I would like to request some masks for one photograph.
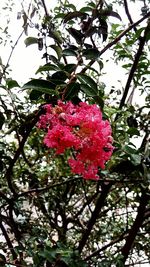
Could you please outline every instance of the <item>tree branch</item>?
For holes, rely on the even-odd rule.
[[[0,227],[4,237],[5,237],[7,244],[12,254],[13,258],[13,260],[17,259],[17,255],[13,247],[9,237],[0,219]]]
[[[83,234],[83,235],[79,243],[78,249],[80,253],[81,253],[88,239],[94,225],[95,224],[101,210],[104,205],[104,203],[108,194],[109,191],[112,185],[110,182],[109,184],[105,185],[105,183],[102,187],[102,191],[98,199],[97,200],[95,207],[95,208],[90,219],[88,223],[87,228]]]
[[[146,41],[147,35],[149,33],[150,27],[150,25],[149,22],[144,32],[144,36],[140,38],[139,43],[139,47],[135,56],[135,58],[129,74],[127,82],[125,88],[123,96],[120,102],[119,109],[122,109],[123,105],[124,106],[127,95],[133,78],[138,65],[138,63],[142,54],[144,46]]]
[[[45,13],[45,14],[48,18],[49,14],[44,0],[41,0]]]
[[[131,25],[132,23],[133,25],[133,20],[132,19],[129,11],[128,4],[127,0],[124,0],[124,5],[126,14]],[[136,33],[137,29],[135,25],[133,28]]]
[[[32,129],[34,127],[38,120],[40,115],[41,115],[41,110],[39,110],[32,119],[26,126],[25,133],[20,143],[18,148],[15,153],[14,157],[11,161],[9,167],[7,168],[5,176],[8,184],[9,189],[10,189],[14,196],[18,196],[17,195],[16,189],[12,181],[13,168],[15,164],[23,150],[23,148]]]
[[[133,224],[131,228],[127,237],[126,242],[122,249],[123,261],[124,264],[125,262],[128,257],[129,253],[131,249],[135,239],[140,227],[141,227],[143,222],[145,218],[145,216],[144,218],[146,208],[148,201],[149,198],[145,191],[142,194],[140,201],[140,203],[137,211],[137,215]]]
[[[0,84],[2,80],[2,79],[4,76],[9,65],[9,63],[13,54],[14,51],[18,43],[24,32],[24,30],[23,30],[17,39],[15,43],[12,47],[12,49],[9,56],[6,64],[0,77]]]
[[[121,241],[126,238],[127,234],[125,233],[123,234],[119,237],[113,240],[105,245],[99,249],[95,251],[85,258],[84,260],[87,261],[94,257],[99,255],[99,253],[105,250],[111,246],[119,242],[120,241]]]
[[[117,41],[121,41],[119,40],[123,37],[131,30],[139,24],[149,17],[150,17],[150,12],[147,13],[147,14],[137,21],[129,26],[129,27],[120,33],[114,40],[109,43],[100,51],[99,56],[100,56],[110,48],[117,43],[119,42]],[[91,60],[87,65],[87,66],[82,69],[80,73],[85,73],[89,66],[92,66],[95,62],[95,60]]]

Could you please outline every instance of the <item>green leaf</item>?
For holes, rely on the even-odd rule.
[[[132,154],[130,155],[131,161],[133,164],[134,165],[136,166],[140,164],[142,159],[141,155],[136,154]]]
[[[97,59],[99,57],[100,53],[98,50],[99,49],[93,48],[89,49],[83,50],[83,56],[87,58],[85,59]]]
[[[15,87],[20,87],[16,80],[8,79],[7,82],[8,89],[11,89]]]
[[[75,72],[76,67],[76,64],[73,64],[72,63],[65,65],[63,68],[64,72],[65,70],[66,72],[71,74],[74,70]]]
[[[137,128],[131,127],[130,127],[127,132],[131,137],[137,135],[135,136],[140,136],[140,133]]]
[[[137,30],[136,31],[134,39],[136,40],[137,39],[141,36],[141,34],[145,29],[145,27],[143,27]]]
[[[73,56],[77,57],[77,53],[72,49],[64,49],[62,52],[63,55],[66,56]]]
[[[119,14],[116,12],[112,10],[108,9],[103,9],[105,10],[102,10],[99,12],[100,16],[112,16],[119,19],[120,20],[122,20]]]
[[[85,17],[86,19],[87,14],[79,11],[74,11],[76,12],[69,12],[64,18],[64,23],[65,23],[75,18],[80,17],[84,18]]]
[[[137,150],[127,145],[124,146],[124,151],[129,154],[131,155],[132,154],[136,154],[137,152]]]
[[[27,37],[24,42],[26,46],[26,47],[31,45],[34,44],[38,44],[38,38],[32,37]]]
[[[80,10],[80,12],[85,12],[83,13],[87,12],[91,12],[93,9],[93,8],[86,6],[88,7],[84,6],[86,7],[82,7]]]
[[[80,30],[76,30],[75,28],[69,27],[71,28],[67,29],[68,31],[76,41],[77,43],[81,44],[82,40],[84,36],[81,32]]]
[[[43,94],[43,92],[35,90],[32,90],[29,96],[31,101],[38,100]]]
[[[0,129],[2,129],[2,127],[5,121],[5,118],[2,112],[0,110]]]
[[[53,55],[49,55],[49,61],[50,59],[53,63],[58,64],[59,60],[54,56]]]
[[[103,101],[102,97],[98,96],[93,96],[93,98],[95,101],[101,108],[103,111],[104,103],[104,99]]]
[[[50,82],[45,80],[39,79],[35,79],[33,80],[32,80],[25,84],[24,85],[22,88],[24,90],[30,89],[34,90],[33,89],[37,91],[41,91],[40,92],[52,95],[54,94],[55,95],[59,94],[54,90],[56,86],[55,83]]]
[[[46,63],[48,64],[43,65],[45,66],[40,66],[38,70],[37,69],[36,74],[41,72],[48,71],[55,71],[59,70],[58,66],[55,66],[57,65]]]
[[[103,42],[106,41],[108,34],[108,26],[106,20],[101,18],[100,16],[99,22],[100,20],[100,25],[97,30],[99,36],[101,37],[102,35],[103,41]]]
[[[54,49],[54,50],[56,53],[58,57],[58,59],[59,61],[62,55],[62,48],[61,50],[60,46],[56,45],[50,45],[51,48]]]
[[[80,89],[80,84],[78,83],[70,83],[67,87],[66,93],[65,94],[65,98],[66,100],[70,100],[75,96],[77,95]]]
[[[98,93],[97,85],[95,81],[90,77],[85,74],[77,74],[77,77],[79,81],[80,81],[82,85],[86,85],[87,86],[82,86],[82,89],[84,90],[83,88],[85,88],[85,90],[89,91],[92,96],[97,95]],[[87,89],[90,88],[89,90]]]
[[[49,36],[55,40],[57,42],[61,44],[63,43],[63,38],[62,40],[61,33],[58,31],[50,31],[49,34]]]
[[[76,9],[75,5],[74,5],[70,3],[68,4],[63,5],[66,7],[64,8],[69,8],[73,10],[74,11],[76,11]]]
[[[52,79],[56,80],[65,81],[68,77],[65,71],[59,71],[55,72],[51,77],[51,80],[54,80]]]
[[[96,95],[95,92],[92,87],[91,87],[86,84],[81,84],[81,90],[88,96],[92,97]]]

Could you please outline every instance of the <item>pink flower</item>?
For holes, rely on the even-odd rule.
[[[109,160],[112,154],[113,150],[111,133],[112,133],[110,124],[108,120],[103,120],[101,110],[95,105],[90,105],[84,102],[79,103],[79,105],[74,106],[71,102],[63,103],[60,99],[57,106],[53,107],[50,105],[45,105],[46,114],[41,116],[38,125],[39,128],[43,128],[47,130],[44,140],[44,144],[49,148],[55,149],[57,154],[64,153],[66,149],[72,148],[74,152],[74,158],[70,158],[68,161],[72,172],[81,175],[86,179],[91,179],[98,180],[98,175],[97,175],[99,166],[102,170],[105,166],[105,162]]]
[[[76,148],[79,146],[80,140],[71,132],[69,127],[67,126],[63,126],[60,124],[57,125],[51,129],[48,129],[48,133],[46,135],[44,139],[44,143],[47,147],[51,148],[55,148],[56,149],[56,153],[59,154],[64,153],[65,149],[73,147]]]

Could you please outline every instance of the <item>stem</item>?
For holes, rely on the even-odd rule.
[[[140,227],[141,227],[143,222],[145,218],[145,216],[144,218],[146,208],[148,201],[149,198],[145,191],[142,194],[140,201],[140,203],[138,209],[136,218],[132,226],[126,239],[126,242],[122,249],[123,261],[124,264],[125,262],[128,257],[129,253],[131,249],[135,239]]]
[[[105,250],[111,246],[112,246],[120,241],[121,241],[126,238],[127,234],[126,236],[126,233],[123,234],[119,237],[111,241],[99,249],[95,251],[88,256],[84,259],[85,261],[89,260],[94,257],[99,255],[99,253]]]
[[[94,224],[95,224],[101,210],[104,205],[106,198],[112,185],[110,182],[109,184],[105,185],[105,183],[102,187],[102,191],[98,199],[97,200],[97,204],[96,202],[95,208],[90,219],[88,223],[87,228],[83,234],[83,235],[79,243],[79,245],[78,249],[80,253],[81,253],[86,243],[93,228]]]
[[[44,0],[41,0],[41,2],[42,2],[45,13],[45,14],[48,18],[49,14]]]
[[[8,184],[9,189],[10,189],[14,196],[15,198],[18,195],[16,191],[16,189],[12,181],[13,169],[14,166],[19,157],[23,150],[25,143],[27,140],[29,135],[32,130],[32,129],[37,122],[39,117],[41,114],[41,110],[39,110],[35,115],[33,119],[30,121],[29,122],[26,128],[25,134],[24,135],[20,143],[18,148],[15,153],[14,157],[10,163],[9,167],[7,168],[5,176]]]
[[[132,23],[133,25],[133,21],[129,11],[128,4],[127,0],[124,0],[124,5],[126,14],[131,25]],[[137,28],[135,27],[133,28],[136,33],[137,29]]]
[[[124,106],[127,95],[130,88],[131,83],[133,79],[135,71],[136,71],[139,61],[143,51],[144,46],[146,41],[147,35],[149,32],[149,26],[150,28],[149,22],[145,30],[144,35],[144,36],[140,38],[139,45],[139,47],[135,56],[135,58],[129,74],[125,88],[123,96],[120,102],[119,109],[122,109],[123,105]]]
[[[131,30],[136,26],[142,22],[150,16],[150,12],[147,13],[147,14],[137,21],[129,26],[129,27],[120,33],[113,41],[109,43],[100,51],[99,56],[100,56],[119,41],[121,41],[119,40],[123,37]],[[91,60],[88,64],[88,66],[92,66],[95,62],[95,60]],[[81,73],[85,73],[88,68],[89,67],[84,67],[81,71]]]
[[[5,237],[7,244],[12,254],[14,260],[17,259],[17,255],[16,252],[15,252],[9,237],[0,219],[0,227],[4,237]]]
[[[2,73],[0,77],[0,84],[1,82],[1,81],[4,76],[7,69],[9,65],[9,63],[13,54],[14,51],[18,43],[24,32],[24,30],[23,30],[17,39],[14,45],[13,46],[7,61],[5,68],[4,68]]]

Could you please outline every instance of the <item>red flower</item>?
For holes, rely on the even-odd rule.
[[[102,119],[102,114],[99,108],[95,105],[90,105],[86,103],[81,102],[78,106],[73,105],[71,102],[67,102],[66,104],[59,100],[57,106],[53,107],[50,105],[45,106],[46,110],[46,114],[41,116],[38,126],[41,128],[47,129],[47,133],[44,139],[44,143],[47,147],[51,148],[56,149],[56,154],[64,153],[65,149],[73,148],[74,152],[74,158],[70,158],[68,161],[69,164],[73,173],[80,174],[86,179],[92,179],[96,180],[99,178],[97,174],[98,172],[98,167],[103,169],[105,166],[105,162],[110,159],[113,151],[111,132],[111,127],[109,121]]]

